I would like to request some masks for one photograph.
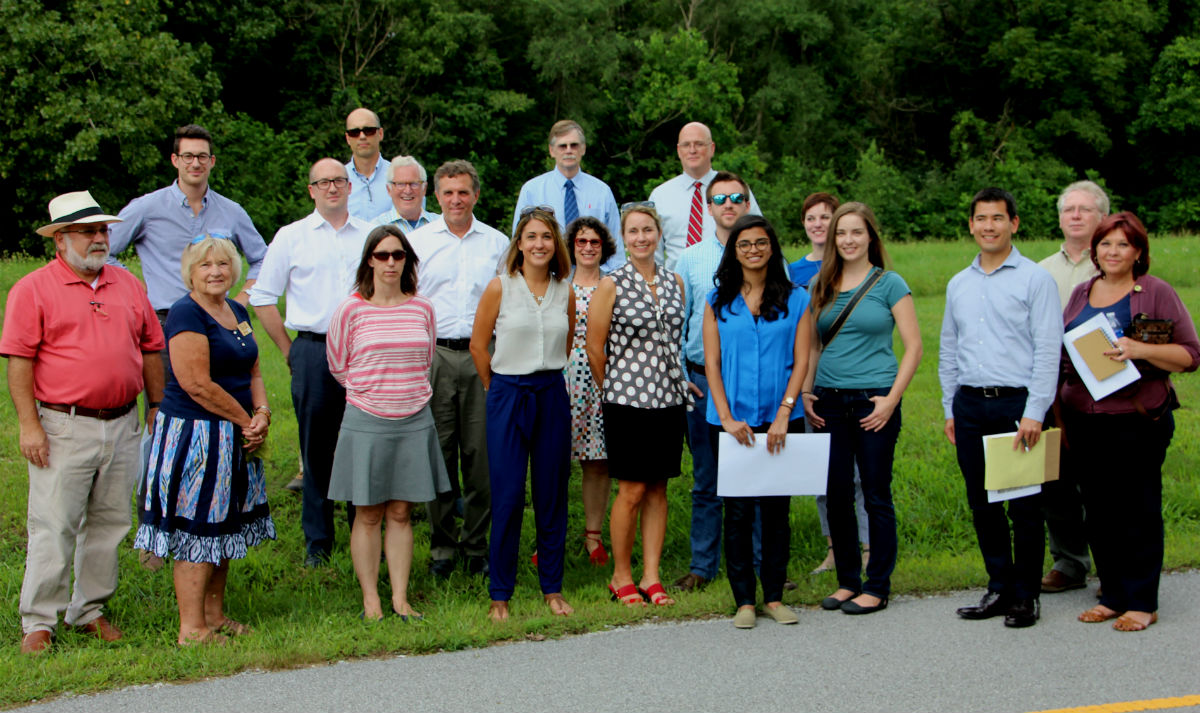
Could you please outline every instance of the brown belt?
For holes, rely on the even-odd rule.
[[[40,402],[40,406],[54,411],[104,420],[112,420],[123,416],[135,408],[137,404],[136,399],[123,406],[104,409],[93,409],[80,406]]]

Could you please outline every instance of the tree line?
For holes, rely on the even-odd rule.
[[[546,130],[558,118],[573,118],[585,127],[589,145],[583,168],[610,183],[619,201],[644,199],[653,185],[680,171],[674,148],[678,128],[695,119],[713,128],[717,167],[742,173],[786,241],[802,239],[800,203],[811,191],[824,190],[873,205],[888,238],[917,240],[965,235],[965,206],[977,188],[996,183],[1018,196],[1023,232],[1042,238],[1056,234],[1055,198],[1063,185],[1086,176],[1104,184],[1118,207],[1137,211],[1154,232],[1197,229],[1200,217],[1200,5],[1186,0],[794,0],[372,0],[225,0],[3,0],[0,5],[0,251],[42,253],[49,247],[32,229],[45,221],[47,200],[64,191],[90,189],[108,211],[170,181],[175,173],[167,160],[174,126],[200,122],[217,137],[213,188],[242,203],[265,236],[312,210],[303,186],[308,165],[319,156],[350,157],[342,132],[347,111],[361,105],[377,111],[385,128],[384,155],[413,154],[431,169],[448,158],[467,158],[478,166],[484,186],[476,216],[493,225],[507,226],[520,184],[553,165],[546,154]]]

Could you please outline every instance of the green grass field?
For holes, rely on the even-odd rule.
[[[410,598],[427,619],[416,626],[391,617],[375,626],[357,620],[362,601],[347,549],[348,533],[339,514],[338,545],[330,568],[304,570],[298,496],[282,489],[298,470],[298,451],[286,369],[275,347],[260,337],[263,369],[275,418],[267,451],[270,498],[279,537],[231,566],[227,604],[229,614],[255,627],[255,634],[224,648],[175,649],[177,619],[169,566],[154,574],[140,569],[130,536],[122,553],[120,586],[106,613],[127,635],[122,642],[107,644],[69,632],[60,632],[52,654],[33,659],[20,656],[17,604],[24,564],[27,469],[18,451],[15,419],[5,387],[0,424],[0,593],[7,604],[0,613],[0,707],[68,693],[80,694],[140,683],[190,680],[254,669],[274,669],[367,656],[426,653],[482,646],[495,642],[585,632],[638,621],[732,615],[733,605],[727,584],[722,578],[700,593],[680,596],[677,607],[631,611],[608,601],[606,587],[612,568],[591,568],[582,549],[583,516],[575,473],[564,593],[577,610],[570,619],[552,619],[543,605],[528,553],[533,549],[532,512],[528,514],[512,619],[502,626],[488,622],[486,582],[459,572],[443,583],[428,574],[428,524],[418,523]],[[982,587],[985,580],[952,447],[944,440],[936,364],[945,283],[974,256],[974,243],[965,241],[889,246],[894,266],[913,288],[926,355],[904,401],[894,483],[901,551],[892,584],[897,595]],[[1200,566],[1200,489],[1194,474],[1200,471],[1200,381],[1192,374],[1175,379],[1184,408],[1177,412],[1177,431],[1164,469],[1167,568]],[[800,586],[784,598],[792,606],[812,606],[836,587],[832,572],[814,578],[807,574],[825,553],[812,498],[793,500],[790,574]],[[1200,313],[1200,252],[1193,237],[1159,237],[1153,241],[1152,272],[1175,286],[1194,315]],[[689,560],[690,478],[686,475],[670,484],[670,519],[664,551],[663,579],[669,581],[685,572]],[[0,261],[0,295],[41,260]],[[1017,244],[1024,254],[1040,259],[1057,248],[1050,241]],[[96,364],[96,378],[103,378],[104,364]]]

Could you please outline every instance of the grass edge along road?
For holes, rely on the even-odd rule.
[[[20,622],[16,607],[24,568],[27,471],[17,449],[17,427],[5,384],[0,422],[0,587],[6,605],[0,615],[0,708],[68,693],[81,694],[158,681],[185,681],[255,669],[274,669],[394,653],[419,654],[484,646],[497,642],[575,634],[641,621],[731,616],[734,607],[723,576],[701,592],[679,596],[677,606],[633,612],[610,602],[605,587],[612,569],[591,567],[583,553],[577,466],[573,471],[564,594],[577,610],[569,620],[547,615],[528,556],[533,548],[532,514],[527,512],[512,620],[499,626],[488,621],[486,583],[459,570],[445,583],[428,574],[428,523],[418,523],[410,597],[427,620],[411,625],[392,617],[375,626],[357,620],[362,601],[347,549],[348,532],[340,515],[337,548],[330,568],[303,570],[303,539],[299,525],[299,498],[281,487],[297,472],[298,450],[286,368],[274,346],[259,335],[262,365],[275,418],[266,453],[270,501],[280,538],[232,564],[227,604],[229,614],[251,625],[256,633],[224,648],[175,649],[176,611],[169,565],[155,574],[139,568],[131,534],[121,552],[121,583],[105,611],[127,638],[111,645],[61,629],[51,654],[32,659],[19,655]],[[953,450],[943,437],[936,355],[946,281],[975,255],[973,241],[888,244],[895,268],[913,289],[926,355],[903,403],[903,430],[897,447],[894,487],[901,547],[892,587],[896,595],[983,588],[985,580]],[[1176,415],[1176,433],[1163,470],[1167,568],[1200,567],[1200,487],[1193,474],[1200,472],[1200,376],[1184,375],[1175,379],[1183,407]],[[825,551],[812,498],[793,499],[790,574],[800,588],[785,594],[785,604],[811,607],[836,587],[834,574],[808,575]],[[1200,314],[1200,248],[1193,237],[1154,237],[1151,244],[1152,273],[1174,285],[1193,315]],[[670,514],[662,571],[667,582],[684,573],[689,563],[690,463],[684,463],[684,476],[669,484]],[[0,260],[0,299],[17,279],[45,262],[39,259]],[[1025,255],[1039,259],[1057,248],[1057,241],[1016,241]]]

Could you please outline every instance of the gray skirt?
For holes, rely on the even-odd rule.
[[[400,419],[386,419],[375,416],[347,403],[338,438],[330,480],[328,497],[333,500],[350,502],[356,505],[379,505],[391,500],[426,502],[436,499],[437,494],[451,489],[431,411],[428,405],[414,415]]]

